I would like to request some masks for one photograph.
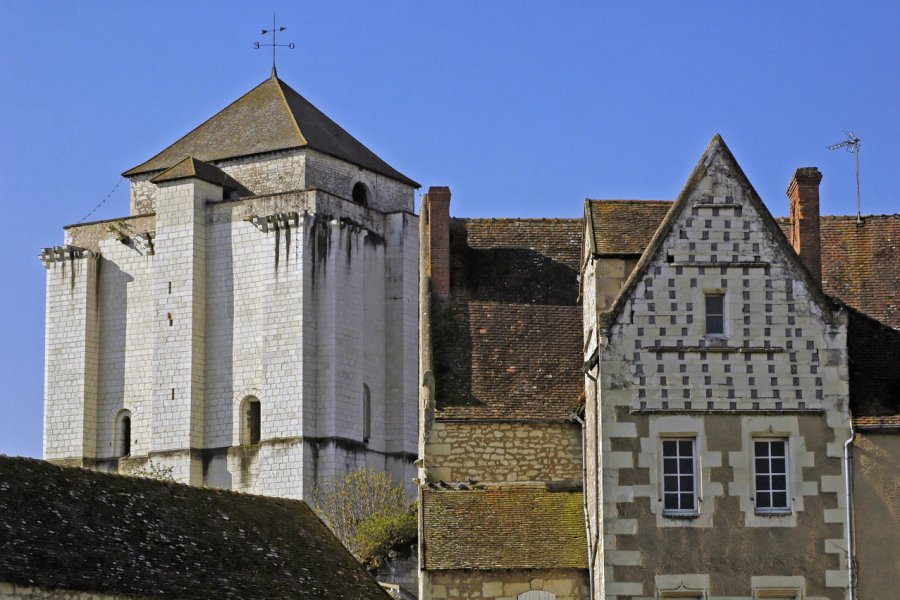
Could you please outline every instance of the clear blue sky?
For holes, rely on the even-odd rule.
[[[121,172],[150,157],[268,76],[270,55],[250,48],[275,9],[288,29],[282,40],[297,45],[279,58],[279,76],[394,166],[423,185],[451,185],[457,216],[580,216],[584,197],[669,199],[675,197],[712,135],[719,131],[774,214],[786,214],[785,189],[794,167],[817,166],[823,171],[823,213],[855,213],[853,156],[824,149],[850,128],[861,137],[863,213],[900,212],[896,180],[900,171],[900,4],[893,2],[475,2],[274,1],[270,2],[0,2],[0,170],[4,180],[0,259],[6,292],[0,296],[0,376],[0,453],[40,456],[43,384],[44,270],[37,258],[40,248],[62,243],[62,226],[78,221],[114,187]],[[90,219],[124,216],[129,211],[125,184]]]

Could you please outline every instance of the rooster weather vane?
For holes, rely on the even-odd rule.
[[[285,31],[287,27],[281,26],[277,26],[275,17],[275,13],[273,13],[273,24],[272,29],[261,29],[261,35],[272,34],[272,43],[268,43],[254,42],[253,47],[255,49],[260,49],[264,47],[272,47],[272,68],[273,74],[276,73],[276,47],[285,47],[289,49],[295,49],[295,43],[281,44],[276,44],[276,34]]]

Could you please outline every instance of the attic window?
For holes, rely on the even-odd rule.
[[[368,192],[366,186],[361,182],[357,182],[352,189],[352,202],[365,206],[369,205],[368,204]]]

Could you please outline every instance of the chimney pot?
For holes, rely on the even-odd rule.
[[[790,181],[787,191],[787,195],[790,201],[790,242],[805,266],[815,280],[821,284],[821,252],[820,229],[819,187],[822,177],[821,172],[815,167],[803,167],[796,170]]]
[[[450,294],[449,208],[451,196],[450,188],[445,186],[431,186],[426,196],[427,202],[428,232],[429,246],[427,270],[430,276],[432,294],[437,300],[449,300]]]

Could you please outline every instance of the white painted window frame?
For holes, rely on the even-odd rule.
[[[725,289],[708,289],[704,290],[703,303],[703,317],[704,337],[718,339],[727,338],[727,294]],[[708,325],[708,318],[710,314],[708,311],[708,299],[715,296],[722,298],[722,305],[721,314],[711,313],[715,316],[720,316],[722,321],[721,332],[710,332]]]
[[[757,515],[775,516],[792,514],[793,508],[790,471],[791,465],[790,452],[790,441],[789,437],[769,435],[765,436],[751,436],[752,478],[751,486],[754,511]],[[784,446],[784,472],[779,474],[784,474],[785,480],[786,506],[762,508],[759,507],[757,481],[757,460],[756,445],[757,441],[766,443],[781,442]],[[769,457],[770,473],[766,474],[770,480],[773,475],[771,471],[771,453]]]
[[[697,456],[697,439],[695,435],[687,434],[668,434],[660,436],[659,440],[660,472],[660,495],[662,516],[672,518],[689,518],[698,516],[700,511],[699,482],[699,468]],[[673,442],[689,441],[691,445],[691,462],[692,468],[694,509],[667,509],[665,483],[666,479],[664,442]],[[676,456],[679,461],[682,457],[676,443]],[[680,478],[678,494],[684,493],[680,488]],[[678,477],[684,474],[679,472]]]

